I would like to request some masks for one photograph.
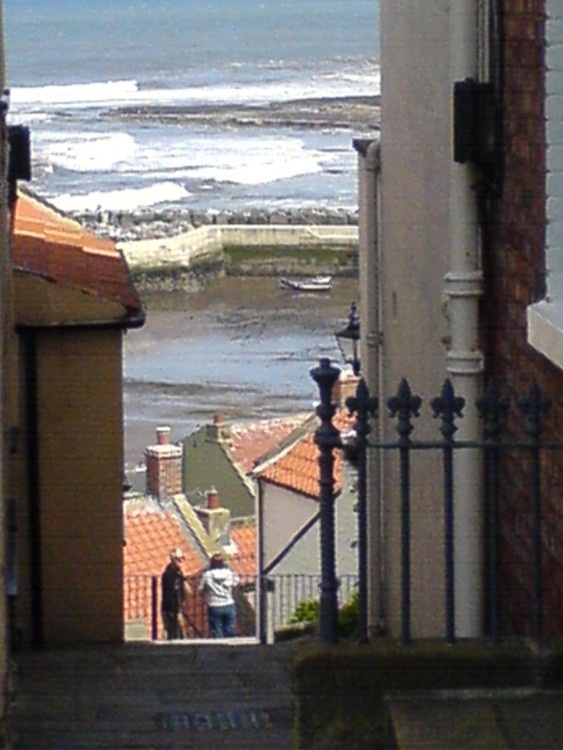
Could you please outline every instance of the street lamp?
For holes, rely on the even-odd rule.
[[[309,372],[319,388],[320,402],[316,411],[321,422],[315,432],[314,440],[319,449],[319,484],[321,568],[319,627],[319,638],[326,643],[336,643],[338,639],[338,601],[337,594],[339,583],[336,577],[335,503],[334,450],[340,446],[340,433],[332,421],[336,408],[332,398],[333,388],[340,375],[340,369],[332,365],[329,359],[324,358],[319,361],[319,366]]]
[[[347,325],[342,329],[338,331],[334,334],[343,358],[345,362],[351,364],[354,375],[358,376],[360,372],[360,361],[358,355],[358,346],[360,338],[360,318],[357,309],[356,303],[352,302],[349,310]]]

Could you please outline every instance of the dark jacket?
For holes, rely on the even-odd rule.
[[[162,593],[161,609],[174,614],[178,614],[185,596],[184,583],[184,579],[182,574],[175,565],[171,562],[166,567],[161,577]]]

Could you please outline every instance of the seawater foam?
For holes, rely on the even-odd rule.
[[[84,106],[101,105],[124,102],[134,98],[138,91],[138,86],[136,80],[121,80],[78,84],[52,85],[37,87],[18,87],[11,89],[10,97],[12,106],[16,107],[43,106],[47,108],[63,105]]]
[[[48,111],[62,107],[66,109],[81,109],[93,107],[142,106],[170,106],[176,104],[188,106],[204,106],[208,104],[233,104],[244,105],[314,98],[335,98],[351,96],[369,96],[379,92],[379,75],[371,70],[363,74],[313,74],[303,78],[263,81],[237,80],[236,75],[227,83],[174,88],[141,88],[136,80],[109,81],[80,84],[54,85],[39,87],[16,88],[12,90],[11,102],[16,111],[23,111],[40,109]]]
[[[207,153],[199,153],[195,148],[193,157],[194,161],[190,176],[202,180],[213,180],[217,182],[227,182],[245,185],[257,185],[301,175],[319,173],[322,169],[320,161],[323,156],[321,152],[310,149],[306,149],[301,139],[288,137],[266,137],[258,138],[250,136],[246,138],[227,137],[221,141],[214,141],[215,150],[220,149],[220,153],[210,153],[210,141],[206,141]]]
[[[127,168],[128,163],[133,163],[138,149],[137,143],[131,135],[122,132],[100,134],[89,132],[78,132],[60,133],[49,133],[37,139],[37,156],[42,161],[65,170],[84,173],[91,172],[120,171],[120,167]]]
[[[189,196],[189,192],[182,186],[172,182],[159,182],[143,188],[103,191],[94,191],[83,195],[73,194],[65,194],[54,197],[51,202],[60,210],[72,212],[105,210],[118,211],[132,211],[139,208],[148,207],[162,203],[181,201]]]
[[[126,177],[170,181],[202,180],[245,185],[257,185],[302,175],[319,173],[326,164],[342,160],[342,155],[329,153],[309,147],[297,136],[255,134],[247,131],[240,133],[218,131],[213,136],[208,132],[197,134],[174,130],[156,144],[154,139],[144,140],[127,133],[60,132],[37,135],[34,151],[36,160],[49,168],[63,169],[69,172],[101,174],[105,172]]]

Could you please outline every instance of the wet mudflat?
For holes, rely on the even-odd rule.
[[[172,440],[179,440],[220,412],[229,420],[270,418],[310,410],[317,397],[316,387],[308,371],[323,357],[340,360],[333,332],[345,324],[350,301],[357,299],[357,279],[336,279],[330,293],[302,294],[279,288],[276,278],[215,279],[202,291],[188,294],[181,292],[144,298],[148,320],[143,328],[128,332],[124,345],[125,451],[126,467],[130,469],[142,461],[144,448],[154,442],[157,425],[170,425]]]

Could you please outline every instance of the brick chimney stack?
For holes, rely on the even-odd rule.
[[[206,505],[196,506],[195,510],[201,522],[212,542],[225,546],[230,543],[230,521],[231,517],[229,508],[221,507],[218,492],[213,486],[210,490],[205,493],[206,499]]]
[[[161,503],[176,494],[182,493],[182,450],[181,446],[170,444],[170,426],[159,426],[157,430],[157,444],[147,447],[145,451],[145,459],[147,471],[146,490],[147,494],[156,497]]]
[[[213,424],[206,424],[206,439],[208,442],[219,443],[227,445],[232,445],[232,434],[230,425],[226,423],[223,414],[218,413],[213,416]]]

